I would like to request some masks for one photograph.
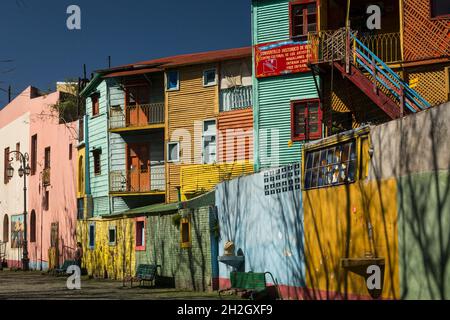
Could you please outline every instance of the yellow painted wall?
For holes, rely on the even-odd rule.
[[[93,276],[102,278],[107,277],[113,279],[123,279],[124,276],[133,275],[136,269],[135,250],[135,223],[133,219],[117,219],[115,220],[106,220],[78,221],[77,226],[77,233],[78,241],[82,243],[83,247],[83,259],[82,266],[88,270],[88,274]],[[89,249],[89,224],[95,223],[95,245],[94,249]],[[117,240],[115,245],[109,245],[109,226],[116,226],[116,236]]]
[[[201,121],[209,119],[215,119],[218,114],[219,92],[218,85],[205,87],[203,85],[203,71],[214,68],[219,71],[217,63],[183,67],[178,69],[180,80],[180,88],[176,91],[166,91],[167,112],[166,123],[167,130],[166,143],[170,141],[179,141],[179,139],[173,137],[175,130],[183,129],[190,133],[191,151],[190,155],[183,154],[182,156],[187,160],[189,159],[191,163],[202,163],[201,152],[202,145],[201,128],[200,133],[196,138],[194,135],[194,121]],[[178,201],[178,192],[176,187],[180,186],[180,163],[168,163],[166,167],[167,179],[167,202],[173,202]]]
[[[355,183],[348,185],[309,190],[303,192],[305,239],[306,269],[307,287],[316,292],[329,292],[336,292],[368,296],[368,292],[364,278],[349,272],[347,279],[347,291],[345,287],[345,273],[340,264],[340,258],[363,258],[367,252],[374,251],[376,256],[385,258],[386,265],[382,298],[399,298],[400,293],[399,282],[397,220],[397,188],[395,180],[377,182],[360,180]],[[367,224],[369,218],[373,227],[374,240],[372,245],[369,239]]]
[[[254,165],[253,167],[253,162],[244,161],[242,162],[237,162],[221,164],[199,165],[187,165],[181,167],[181,182],[180,180],[182,200],[184,201],[191,197],[211,190],[219,183],[223,181],[233,179],[245,175],[253,173]]]

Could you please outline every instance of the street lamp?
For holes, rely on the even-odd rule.
[[[24,271],[28,271],[29,269],[28,247],[27,242],[27,194],[26,177],[30,175],[31,171],[29,164],[29,157],[28,153],[22,153],[14,150],[9,152],[8,157],[12,157],[9,160],[9,164],[7,168],[7,175],[10,180],[14,174],[14,169],[10,163],[15,159],[10,155],[14,154],[18,155],[21,166],[18,171],[19,177],[23,177],[24,181],[24,189],[23,187],[24,195],[24,213],[23,211],[24,219],[24,233],[23,246],[22,267]]]

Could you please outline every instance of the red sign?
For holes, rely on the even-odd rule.
[[[296,42],[288,41],[284,42],[267,44],[263,44],[255,46],[256,77],[258,78],[303,72],[307,72],[310,70],[307,66],[307,46],[305,42]]]

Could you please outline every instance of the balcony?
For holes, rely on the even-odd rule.
[[[164,106],[164,102],[159,103],[154,103],[141,105],[123,106],[115,106],[111,107],[110,120],[110,130],[115,131],[136,130],[152,128],[163,128],[165,119],[164,114],[165,113]]]
[[[47,168],[43,170],[42,176],[43,186],[45,186],[45,187],[50,185],[51,184],[50,177],[50,172],[51,174],[50,168]]]
[[[253,99],[252,86],[242,86],[238,87],[235,87],[227,89],[220,90],[220,112],[250,108],[252,107],[253,103]]]
[[[130,171],[122,170],[115,170],[110,172],[110,193],[115,194],[129,195],[138,194],[150,194],[161,195],[165,194],[165,168],[163,162],[162,164],[152,165],[148,168],[138,168]]]

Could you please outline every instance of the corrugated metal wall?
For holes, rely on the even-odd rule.
[[[218,163],[239,160],[248,160],[253,159],[253,112],[252,108],[244,109],[225,112],[220,113],[217,125],[219,134],[218,145],[219,145],[218,152]],[[234,150],[232,155],[227,154],[227,150]]]
[[[191,155],[186,155],[187,150],[184,151],[183,157],[193,163],[202,163],[202,148],[201,125],[200,126],[200,134],[194,135],[194,129],[195,121],[201,121],[216,118],[218,111],[218,90],[217,86],[203,87],[203,70],[218,67],[210,64],[208,65],[190,66],[179,69],[180,75],[180,90],[176,91],[167,91],[167,97],[168,119],[167,123],[168,127],[168,137],[166,137],[166,142],[173,141],[179,141],[180,139],[176,131],[179,130],[185,130],[190,134],[191,148]],[[167,163],[167,201],[173,202],[178,200],[178,192],[176,187],[180,185],[180,163]]]
[[[255,170],[301,161],[301,144],[297,142],[290,144],[291,136],[291,100],[309,99],[318,97],[312,73],[299,73],[291,75],[259,79],[254,78],[254,127],[259,134],[254,144],[255,154]],[[253,31],[253,45],[269,42],[289,40],[289,0],[253,0],[253,15],[252,19]],[[320,82],[318,77],[316,82]]]
[[[107,84],[105,80],[98,85],[97,90],[100,94],[99,105],[99,115],[92,117],[92,105],[90,97],[86,99],[86,111],[89,117],[88,125],[89,143],[89,150],[87,150],[89,159],[90,187],[94,202],[94,216],[109,214],[109,200],[108,202],[109,186],[108,176],[109,166],[108,167],[109,158],[108,130],[107,113],[108,95]],[[94,161],[91,150],[95,148],[101,148],[101,175],[94,175]]]

